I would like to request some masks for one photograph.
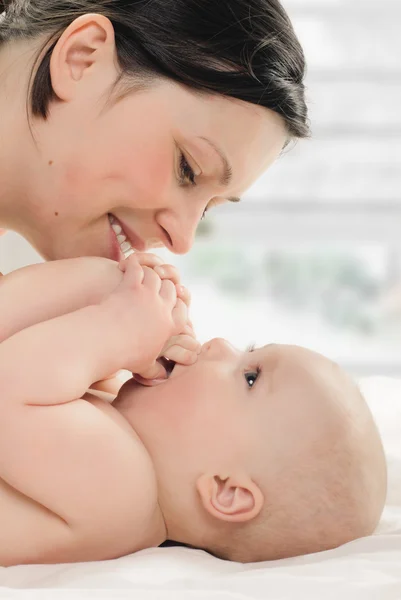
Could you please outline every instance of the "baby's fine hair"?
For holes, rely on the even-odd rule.
[[[387,483],[387,470],[385,454],[379,433],[369,408],[358,386],[344,374],[343,397],[338,399],[339,403],[345,399],[343,425],[335,429],[335,435],[327,436],[327,431],[322,431],[322,442],[313,452],[295,457],[293,462],[281,471],[280,477],[264,489],[266,501],[261,513],[251,522],[238,524],[234,527],[222,522],[218,533],[206,549],[218,557],[245,563],[280,559],[332,549],[351,541],[372,534],[378,525],[386,499]],[[350,417],[354,410],[358,418]]]

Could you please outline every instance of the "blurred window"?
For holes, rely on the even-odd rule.
[[[199,228],[197,244],[189,256],[174,258],[193,294],[193,319],[202,340],[218,335],[225,336],[241,347],[252,341],[258,344],[275,341],[305,345],[327,354],[357,375],[370,374],[401,375],[401,40],[399,33],[401,2],[397,0],[283,0],[304,47],[308,64],[307,86],[313,137],[286,152],[266,174],[247,192],[241,205],[223,206],[210,212]]]

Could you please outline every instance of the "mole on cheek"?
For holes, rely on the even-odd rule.
[[[48,165],[51,166],[53,165],[53,160],[49,160]],[[53,214],[57,217],[59,214],[60,213],[56,212]]]

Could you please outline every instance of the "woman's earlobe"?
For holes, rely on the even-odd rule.
[[[93,15],[87,14],[74,20],[63,33],[53,49],[50,64],[50,73],[53,89],[56,95],[60,100],[69,101],[76,95],[77,86],[94,67],[98,67],[97,72],[97,78],[110,78],[110,68],[115,72],[115,49],[114,30],[110,20],[101,15]]]
[[[204,508],[208,513],[218,519],[233,522],[245,522],[254,519],[260,512],[263,506],[264,500],[263,495],[259,487],[247,475],[222,477],[215,475],[203,475],[198,478],[196,485],[198,493]]]

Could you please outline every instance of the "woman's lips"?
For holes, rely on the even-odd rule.
[[[120,225],[123,231],[123,233],[127,240],[130,244],[134,250],[136,250],[143,253],[146,249],[146,242],[139,237],[139,235],[124,222],[116,217],[114,217]]]
[[[114,243],[113,246],[112,255],[115,260],[119,260],[124,257],[126,258],[134,251],[142,252],[146,250],[146,242],[141,239],[131,228],[112,214],[110,213],[108,217],[112,234],[114,239],[117,243],[120,252],[118,259]]]

